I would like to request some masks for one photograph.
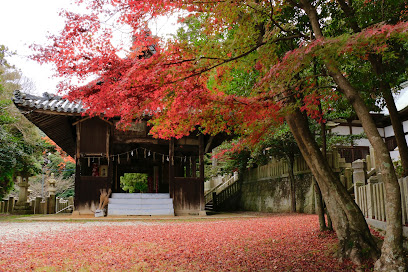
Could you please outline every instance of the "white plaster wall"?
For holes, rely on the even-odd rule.
[[[361,140],[356,140],[354,143],[355,146],[370,146],[370,143],[368,139],[359,139]]]
[[[392,126],[388,126],[384,128],[385,133],[385,137],[389,137],[394,136],[394,132]]]
[[[361,127],[352,127],[352,134],[359,134],[364,133],[364,129]]]
[[[399,151],[390,151],[390,156],[393,161],[395,160],[399,160],[400,158]]]
[[[331,131],[334,133],[338,133],[340,135],[349,135],[349,127],[347,126],[336,126],[338,127],[334,127]]]
[[[406,132],[408,131],[408,121],[404,121],[403,123],[403,127],[405,133]]]
[[[384,128],[377,128],[378,131],[381,137],[385,137],[384,134],[385,136],[385,132]]]

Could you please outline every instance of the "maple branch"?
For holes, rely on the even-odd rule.
[[[273,19],[272,14],[273,13],[269,14],[252,6],[248,4],[246,4],[246,6],[254,10],[255,10],[255,11],[267,16],[272,22],[272,23],[282,31],[286,33],[288,33],[290,32],[286,30],[281,26],[279,24],[276,20]],[[273,7],[271,2],[271,7],[273,12]]]
[[[215,57],[206,57],[204,56],[202,57],[190,59],[180,60],[180,61],[168,63],[164,64],[164,66],[168,66],[180,64],[187,62],[200,61],[198,60],[204,59],[215,60],[219,60],[226,61],[227,59]]]
[[[261,42],[248,51],[237,56],[229,59],[227,59],[219,63],[212,66],[206,68],[198,72],[192,74],[188,76],[169,83],[175,83],[179,81],[187,79],[201,74],[211,70],[217,67],[222,65],[236,60],[246,56],[253,52],[263,45],[268,44],[265,42]],[[289,36],[275,39],[270,42],[274,43],[279,41],[288,40],[301,37],[301,35],[291,35],[293,36]]]
[[[355,18],[355,13],[353,9],[343,0],[337,0],[338,3],[348,19],[347,21],[355,33],[362,31],[361,30],[361,29],[358,25]]]

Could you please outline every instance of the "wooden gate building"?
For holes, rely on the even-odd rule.
[[[38,127],[76,161],[75,184],[75,211],[84,214],[92,213],[99,202],[100,189],[111,189],[115,193],[123,192],[120,185],[120,177],[127,173],[144,173],[148,175],[149,183],[149,193],[167,193],[173,200],[175,215],[190,214],[204,214],[204,154],[222,141],[222,137],[204,135],[197,132],[183,138],[167,140],[156,139],[149,135],[149,128],[147,124],[147,119],[132,125],[126,132],[116,129],[116,122],[120,122],[118,117],[108,120],[98,117],[90,117],[85,114],[85,110],[81,102],[77,103],[46,93],[41,97],[15,91],[13,99],[15,105],[25,116],[29,120]]]

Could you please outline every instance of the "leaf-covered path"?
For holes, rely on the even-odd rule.
[[[147,223],[138,221],[116,222],[93,222],[79,223],[57,222],[17,223],[0,223],[0,271],[164,271],[353,271],[351,264],[347,262],[340,263],[332,256],[336,246],[335,234],[319,233],[316,215],[286,214],[247,218],[239,218],[229,219],[158,222]]]

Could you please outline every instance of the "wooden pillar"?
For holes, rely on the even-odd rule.
[[[173,198],[174,196],[174,175],[175,177],[174,168],[174,138],[171,138],[169,142],[169,187],[170,197]]]
[[[196,169],[197,171],[196,166],[196,157],[192,157],[191,160],[192,160],[191,169],[191,177],[195,178],[196,176]]]
[[[81,123],[76,124],[76,137],[77,135],[76,144],[76,161],[75,180],[74,189],[75,193],[74,206],[74,210],[74,214],[76,209],[77,211],[79,207],[80,191],[80,166],[81,162],[80,155],[80,131]]]
[[[191,166],[190,161],[186,161],[185,165],[186,167],[186,177],[191,177]]]
[[[205,210],[204,188],[204,136],[205,135],[201,134],[199,136],[199,174],[200,174],[199,178],[200,202],[200,215],[206,215]]]

